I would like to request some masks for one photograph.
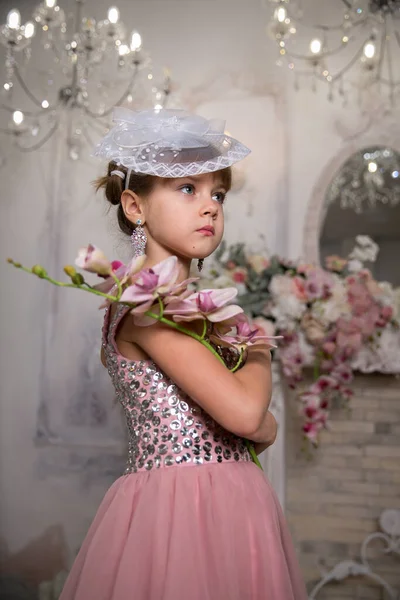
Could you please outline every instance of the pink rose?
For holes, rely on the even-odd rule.
[[[236,267],[231,275],[234,282],[237,283],[243,283],[247,280],[248,276],[248,274],[247,269],[240,267]]]
[[[274,336],[275,334],[275,325],[273,321],[266,319],[262,317],[258,317],[252,320],[252,322],[253,326],[259,331],[261,335],[270,336]]]
[[[326,256],[325,262],[326,268],[331,271],[334,271],[339,273],[343,271],[343,270],[347,264],[347,260],[340,257],[336,255],[332,255],[327,257]]]
[[[302,301],[306,301],[307,297],[305,290],[305,281],[302,277],[294,276],[293,279],[293,283],[294,293],[297,298]]]

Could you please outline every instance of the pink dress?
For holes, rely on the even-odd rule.
[[[110,316],[106,312],[103,341],[108,370],[125,413],[129,432],[128,460],[125,474],[116,480],[104,497],[72,568],[59,600],[306,600],[306,593],[290,536],[280,506],[273,489],[261,470],[251,462],[248,451],[241,438],[225,430],[184,393],[151,361],[130,361],[119,354],[115,341],[116,329],[127,308],[120,305],[109,324]]]

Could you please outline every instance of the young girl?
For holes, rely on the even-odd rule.
[[[271,397],[270,351],[257,344],[249,349],[244,367],[233,373],[196,339],[157,322],[148,327],[136,325],[129,306],[116,304],[106,310],[101,356],[115,386],[117,398],[125,410],[129,435],[127,471],[110,487],[87,534],[62,593],[61,600],[299,600],[305,600],[306,595],[293,547],[277,497],[263,473],[252,461],[243,439],[251,440],[259,454],[276,439],[276,422],[268,409]],[[224,226],[224,203],[231,184],[231,165],[245,157],[250,150],[224,133],[224,124],[179,111],[166,110],[135,113],[119,108],[116,115],[117,124],[97,147],[96,155],[109,159],[107,175],[98,181],[98,188],[104,187],[107,200],[116,207],[121,230],[131,236],[134,255],[146,254],[145,267],[151,268],[170,256],[177,256],[180,281],[187,280],[192,260],[197,259],[201,268],[203,259],[215,251],[221,242]],[[197,330],[197,322],[186,324]]]

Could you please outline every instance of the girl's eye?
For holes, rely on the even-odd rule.
[[[185,194],[187,194],[191,195],[194,191],[194,186],[189,184],[186,184],[180,188]]]
[[[226,198],[226,194],[222,192],[218,192],[214,194],[213,194],[212,198],[221,204],[221,205],[224,204],[225,198]]]

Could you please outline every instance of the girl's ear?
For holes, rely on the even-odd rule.
[[[144,215],[141,201],[139,196],[130,190],[125,190],[121,196],[121,203],[124,213],[128,220],[134,223],[139,219],[140,219],[144,225]]]

